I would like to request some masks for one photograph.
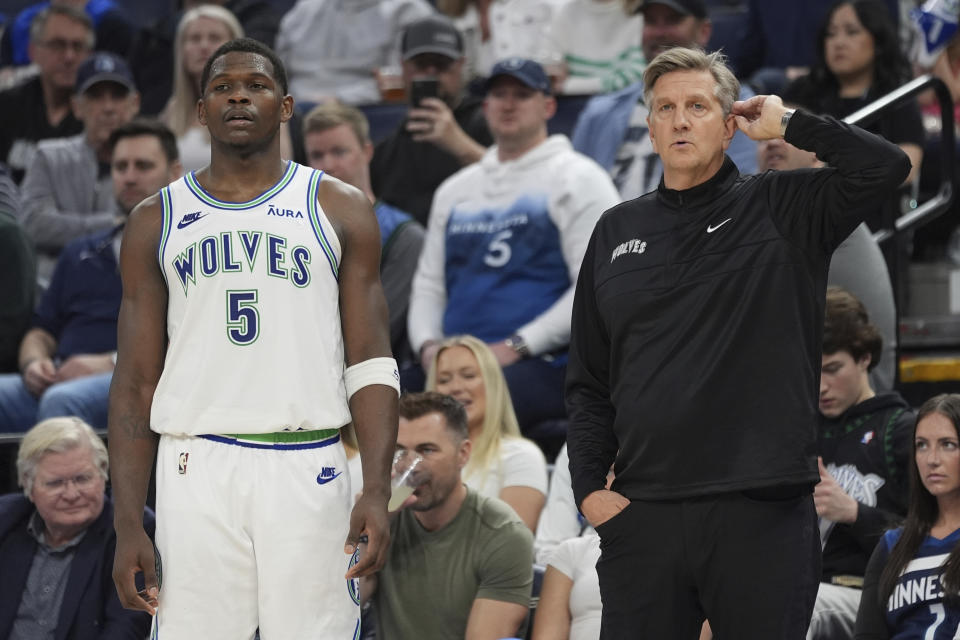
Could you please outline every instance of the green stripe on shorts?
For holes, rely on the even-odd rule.
[[[239,441],[244,441],[266,443],[303,443],[320,441],[339,435],[339,429],[324,429],[322,430],[311,430],[287,431],[268,433],[224,434],[218,434],[225,437],[233,438]]]

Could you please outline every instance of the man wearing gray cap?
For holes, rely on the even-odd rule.
[[[643,101],[643,82],[639,81],[615,93],[595,97],[584,107],[571,137],[575,148],[592,158],[609,171],[621,195],[626,201],[656,189],[664,169],[659,157],[654,153],[647,123],[648,110]],[[643,14],[642,48],[647,61],[651,61],[659,54],[672,47],[705,47],[710,38],[712,27],[704,0],[640,0],[637,11]],[[739,131],[728,148],[728,154],[743,175],[756,172],[756,144]],[[752,97],[753,91],[741,86],[740,101]]]
[[[37,249],[38,277],[42,283],[48,279],[61,249],[70,241],[84,235],[109,228],[117,222],[119,215],[110,178],[110,134],[138,114],[140,99],[129,67],[123,59],[113,54],[100,52],[91,56],[78,68],[74,95],[71,101],[72,110],[84,126],[83,134],[41,142],[22,183],[22,212],[24,230],[32,237]]]
[[[464,95],[463,77],[464,51],[462,36],[450,20],[442,16],[431,16],[411,23],[404,31],[401,43],[404,83],[412,104],[406,118],[390,136],[377,145],[371,164],[371,177],[374,192],[384,201],[409,213],[425,226],[434,192],[444,180],[461,168],[479,160],[492,141],[481,107],[481,100]]]

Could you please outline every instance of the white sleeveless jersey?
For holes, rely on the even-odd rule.
[[[337,428],[351,421],[343,380],[345,366],[339,309],[338,271],[341,249],[337,236],[317,201],[317,188],[323,174],[290,161],[281,181],[255,199],[244,203],[223,202],[212,197],[197,182],[192,172],[161,190],[164,222],[158,256],[168,289],[167,327],[169,346],[151,410],[151,428],[158,433],[174,435],[266,433],[284,430]]]

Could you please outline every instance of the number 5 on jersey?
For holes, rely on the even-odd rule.
[[[258,299],[258,289],[249,290],[228,290],[226,303],[227,317],[227,334],[231,342],[240,346],[245,346],[255,342],[259,334],[259,312],[256,306]]]
[[[488,252],[484,257],[484,263],[488,266],[494,268],[499,268],[504,266],[510,260],[512,253],[510,245],[507,241],[511,238],[513,234],[511,230],[505,230],[496,234],[488,246]]]

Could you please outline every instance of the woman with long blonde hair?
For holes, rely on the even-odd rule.
[[[481,494],[499,498],[510,505],[533,532],[545,501],[547,485],[546,461],[536,444],[522,437],[503,373],[493,354],[485,343],[473,336],[456,336],[443,341],[434,356],[427,378],[427,389],[451,395],[463,404],[467,413],[470,438],[473,444],[471,458],[463,472],[464,481]]]
[[[214,51],[225,42],[244,36],[243,29],[236,17],[228,10],[220,6],[209,4],[202,4],[186,11],[178,24],[175,39],[173,92],[159,118],[173,131],[177,138],[181,162],[185,171],[198,170],[210,162],[210,140],[206,129],[199,124],[197,113],[197,103],[201,95],[200,79],[203,67]]]

